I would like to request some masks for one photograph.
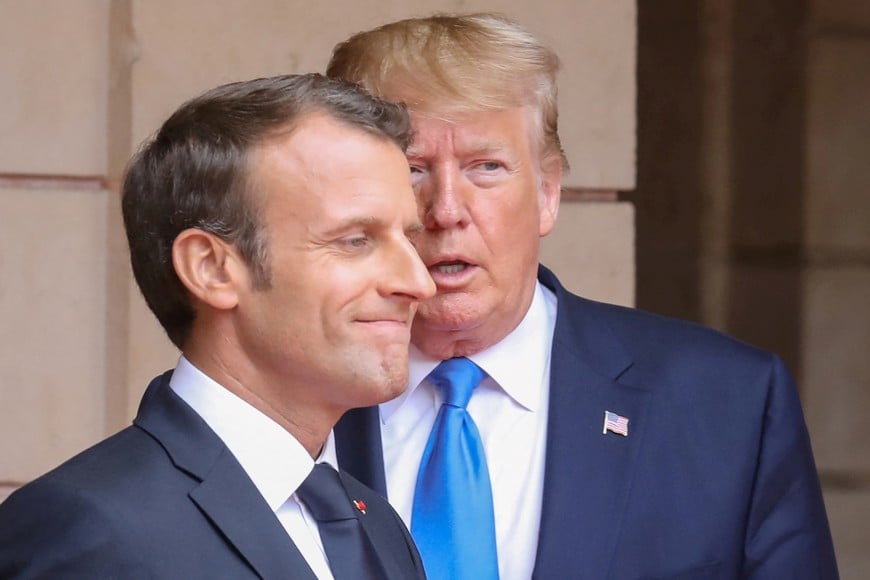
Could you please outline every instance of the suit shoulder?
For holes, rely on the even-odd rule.
[[[0,577],[52,577],[75,572],[100,577],[108,570],[123,570],[129,564],[135,569],[138,561],[136,543],[126,531],[129,527],[129,514],[122,513],[117,504],[99,483],[99,479],[113,480],[99,469],[100,456],[111,451],[112,438],[82,453],[11,494],[0,506]]]
[[[0,507],[0,522],[11,512],[33,513],[33,506],[45,506],[47,512],[59,517],[67,512],[74,513],[86,510],[109,510],[115,498],[135,496],[138,487],[145,487],[153,476],[154,458],[165,454],[152,438],[136,427],[128,427],[72,457],[53,469],[15,491]]]
[[[770,353],[711,328],[697,323],[669,317],[635,308],[600,302],[578,296],[565,289],[552,272],[542,267],[539,272],[539,280],[557,295],[557,305],[556,339],[563,335],[571,335],[575,345],[588,346],[594,351],[594,344],[603,341],[615,341],[610,346],[621,345],[632,359],[644,358],[667,357],[676,353],[702,358],[740,360],[768,366],[775,356]]]
[[[630,384],[642,384],[659,391],[680,392],[684,387],[696,392],[726,392],[738,397],[750,393],[763,400],[769,387],[785,387],[785,391],[793,391],[793,381],[784,364],[778,356],[705,326],[636,309],[596,302],[570,295],[560,297],[554,350],[561,348],[585,353],[584,360],[592,361],[607,373],[625,369],[622,379]]]
[[[108,483],[107,479],[122,479],[129,472],[140,473],[148,468],[149,459],[156,455],[164,457],[165,453],[158,443],[149,435],[136,426],[130,426],[82,451],[40,477],[28,485],[35,486],[56,483],[82,484],[92,489],[98,489]],[[112,478],[106,478],[107,473],[112,473]]]
[[[675,353],[717,360],[725,358],[733,362],[737,361],[768,366],[776,355],[714,329],[695,322],[674,318],[634,308],[598,302],[571,295],[565,304],[570,311],[579,311],[583,317],[591,314],[597,317],[604,323],[635,357],[646,358],[671,355]]]

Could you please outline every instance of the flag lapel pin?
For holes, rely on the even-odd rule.
[[[364,516],[366,513],[366,505],[364,501],[360,500],[352,500],[354,505],[358,511],[362,513]]]
[[[604,416],[604,421],[602,434],[607,434],[607,431],[627,437],[628,435],[628,429],[629,419],[609,411],[605,411]]]

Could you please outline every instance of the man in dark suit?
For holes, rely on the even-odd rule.
[[[420,226],[403,150],[409,141],[409,119],[402,107],[372,98],[358,87],[317,75],[297,75],[221,85],[181,106],[132,160],[123,185],[123,210],[134,275],[147,302],[182,355],[176,368],[151,382],[132,426],[94,446],[11,495],[0,507],[0,578],[423,578],[422,563],[405,526],[385,500],[351,477],[337,474],[331,428],[348,408],[377,404],[401,393],[406,384],[411,321],[419,301],[434,294],[434,285],[407,236]]]
[[[493,534],[470,559],[496,556],[498,568],[484,577],[562,579],[717,578],[828,579],[837,577],[833,548],[809,441],[796,392],[779,358],[704,328],[634,310],[588,301],[567,292],[553,274],[538,265],[539,239],[550,232],[556,219],[565,160],[558,138],[555,77],[558,57],[513,21],[485,14],[409,19],[357,34],[336,47],[326,74],[359,82],[377,95],[409,105],[415,137],[407,151],[424,230],[414,241],[437,286],[437,296],[421,304],[413,326],[409,389],[396,400],[347,414],[336,428],[339,465],[385,494],[409,525],[431,578],[464,578],[463,544]],[[466,408],[465,425],[475,424],[486,461],[465,453],[471,490],[490,505],[488,520],[458,542],[448,519],[429,503],[433,481],[427,470],[438,450],[443,418],[464,404],[441,404],[454,387],[442,377],[446,359],[470,359],[484,374]],[[453,480],[452,499],[466,492]]]

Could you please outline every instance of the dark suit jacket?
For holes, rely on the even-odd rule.
[[[831,539],[809,441],[796,391],[780,359],[703,327],[634,310],[585,300],[567,292],[550,272],[541,267],[538,279],[557,294],[558,308],[551,363],[551,388],[541,524],[534,576],[541,579],[746,578],[781,580],[837,578]],[[348,412],[336,428],[340,467],[385,494],[385,482],[376,409],[364,409]],[[605,409],[629,418],[628,437],[602,432]]]
[[[168,388],[169,372],[151,382],[133,425],[100,443],[11,495],[0,507],[0,578],[177,579],[316,578],[261,495],[226,446],[195,412]],[[385,579],[423,578],[422,566],[410,536],[396,513],[382,498],[349,476],[342,477],[351,497],[365,501],[368,513],[360,518],[376,554],[382,559]]]

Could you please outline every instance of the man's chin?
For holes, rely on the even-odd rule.
[[[468,293],[450,293],[437,296],[420,305],[412,325],[412,336],[423,334],[460,332],[474,329],[482,323],[480,311],[479,298]]]
[[[411,342],[419,351],[428,356],[444,360],[456,356],[464,356],[479,349],[480,339],[477,335],[484,329],[480,316],[461,316],[454,312],[444,311],[436,311],[425,317],[421,317],[419,312],[412,326],[411,335]]]
[[[401,362],[393,360],[388,368],[384,369],[380,388],[377,394],[377,400],[373,400],[366,406],[372,406],[392,400],[404,393],[408,385],[408,361],[406,356]]]

